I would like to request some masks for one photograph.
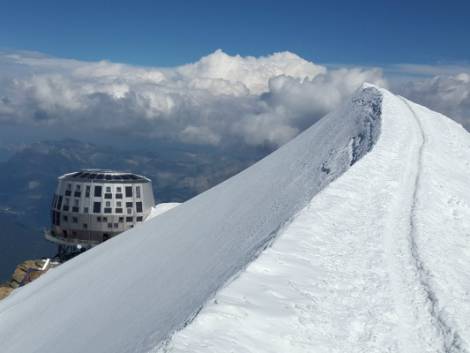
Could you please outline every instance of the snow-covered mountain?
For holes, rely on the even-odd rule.
[[[99,246],[55,269],[0,302],[0,351],[6,353],[69,352],[317,352],[468,352],[470,345],[470,195],[468,172],[470,165],[470,135],[455,122],[381,89],[365,85],[351,99],[286,145],[248,169],[202,194]]]

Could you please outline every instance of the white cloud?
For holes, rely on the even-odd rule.
[[[353,68],[328,70],[323,66],[309,62],[292,53],[284,52],[258,58],[252,57],[231,56],[219,50],[194,63],[172,68],[146,68],[108,62],[85,62],[74,60],[53,58],[33,53],[0,53],[0,122],[23,124],[27,126],[49,126],[78,127],[82,130],[101,130],[108,134],[119,133],[151,138],[163,138],[178,142],[215,145],[244,143],[250,145],[275,147],[284,143],[334,108],[341,100],[348,96],[365,81],[387,86],[380,69],[363,69]]]
[[[203,58],[194,64],[190,64],[177,68],[177,72],[181,74],[190,81],[193,79],[204,79],[223,80],[232,84],[242,83],[252,94],[260,94],[268,90],[268,79],[281,75],[285,75],[297,78],[301,80],[308,78],[311,79],[321,74],[326,74],[326,68],[307,61],[292,53],[288,52],[276,53],[270,56],[257,58],[253,57],[230,56],[219,49],[212,54]]]
[[[470,131],[470,73],[461,73],[449,76],[437,76],[427,79],[411,81],[397,88],[399,93],[411,99],[432,109],[440,112],[452,118],[462,124],[466,129]]]

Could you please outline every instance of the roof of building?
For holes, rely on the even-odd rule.
[[[86,181],[109,183],[137,183],[135,182],[143,183],[150,182],[150,179],[140,175],[128,172],[117,171],[113,170],[95,169],[84,169],[78,172],[69,173],[62,175],[59,179],[75,181],[79,181],[88,182]]]

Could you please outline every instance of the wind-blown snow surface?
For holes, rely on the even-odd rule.
[[[0,303],[0,349],[1,353],[64,352],[96,352],[100,353],[147,352],[155,348],[175,330],[181,328],[226,281],[239,272],[258,255],[279,232],[286,223],[320,191],[371,150],[380,133],[380,111],[382,96],[377,89],[370,87],[362,90],[346,103],[277,151],[248,169],[212,189],[77,257],[44,275],[36,281],[17,291]]]
[[[373,150],[314,198],[283,231],[272,247],[268,249],[236,279],[217,294],[203,309],[191,324],[174,336],[161,351],[169,353],[192,352],[310,352],[420,352],[470,352],[470,135],[460,126],[446,117],[381,90],[383,95],[382,114],[382,133]]]
[[[152,208],[150,213],[146,221],[148,221],[174,208],[180,204],[175,202],[173,203],[161,203],[156,205]]]

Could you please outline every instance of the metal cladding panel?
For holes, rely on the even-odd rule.
[[[66,174],[58,178],[58,183],[52,206],[52,213],[60,216],[60,222],[55,222],[52,231],[58,236],[69,239],[71,243],[80,240],[86,239],[86,235],[95,242],[101,236],[105,238],[122,232],[133,227],[146,219],[155,203],[151,180],[147,178],[133,174],[107,171],[85,171]],[[106,175],[128,178],[120,180],[106,180]],[[91,174],[103,175],[103,179],[91,179],[86,176]],[[98,207],[97,213],[94,209],[95,202]],[[95,190],[99,191],[95,196]],[[61,202],[57,201],[61,198]]]

